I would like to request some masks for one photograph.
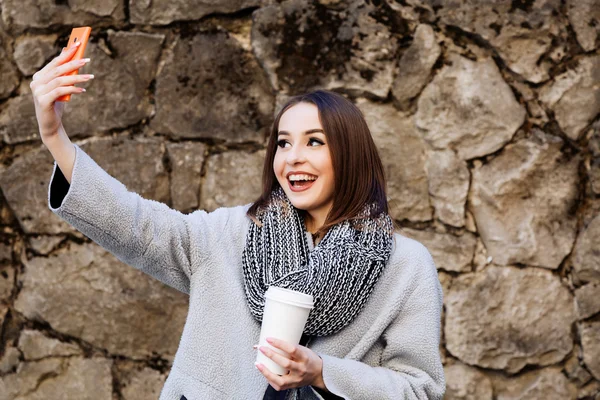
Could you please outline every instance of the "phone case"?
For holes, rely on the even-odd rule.
[[[82,59],[84,55],[86,46],[90,36],[91,32],[91,27],[86,26],[84,27],[79,27],[73,28],[66,48],[68,49],[70,47],[78,41],[81,42],[74,55],[71,60],[75,60]],[[61,96],[55,101],[62,101],[66,102],[70,101],[71,94]],[[63,76],[75,75],[78,73],[78,69],[70,72]]]

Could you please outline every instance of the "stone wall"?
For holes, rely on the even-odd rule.
[[[290,95],[321,86],[345,94],[364,111],[388,173],[391,212],[406,234],[424,243],[433,254],[445,292],[441,353],[447,376],[447,399],[600,399],[600,0],[414,0],[394,1],[328,0],[314,1],[234,0],[217,2],[38,0],[0,0],[0,139],[0,388],[8,398],[33,399],[71,398],[128,400],[157,398],[171,364],[187,312],[187,297],[128,267],[53,215],[47,208],[47,191],[53,159],[40,144],[29,83],[33,74],[61,51],[74,24],[94,27],[86,54],[93,61],[82,70],[97,76],[67,106],[63,122],[72,139],[131,190],[185,212],[249,203],[260,191],[265,138],[278,106]]]

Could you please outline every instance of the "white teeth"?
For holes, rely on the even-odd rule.
[[[318,178],[307,175],[291,175],[287,178],[291,181],[310,180],[315,180]]]

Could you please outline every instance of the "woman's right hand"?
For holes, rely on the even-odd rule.
[[[68,94],[79,94],[86,90],[73,85],[93,79],[93,75],[74,75],[62,76],[65,74],[83,67],[90,59],[70,60],[74,55],[78,45],[73,45],[72,47],[63,51],[42,69],[33,75],[33,79],[30,85],[33,95],[35,110],[42,142],[46,143],[49,140],[58,135],[62,124],[61,120],[64,107],[64,102],[56,101],[60,96]]]

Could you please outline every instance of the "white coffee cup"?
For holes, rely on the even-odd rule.
[[[307,320],[311,309],[314,307],[312,295],[306,294],[288,289],[270,286],[265,294],[265,305],[259,342],[259,346],[265,346],[289,359],[290,357],[287,353],[270,345],[266,340],[267,337],[273,337],[294,344],[299,344]],[[270,359],[259,350],[257,354],[256,362],[264,365],[272,372],[279,375],[285,375],[288,371]]]

